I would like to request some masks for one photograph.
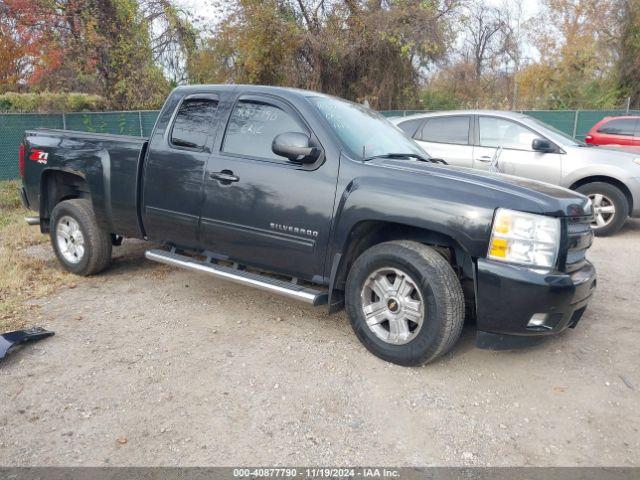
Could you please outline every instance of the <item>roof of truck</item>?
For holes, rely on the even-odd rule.
[[[316,96],[330,96],[319,92],[290,87],[246,84],[199,84],[197,85],[189,85],[176,87],[174,91],[193,93],[201,92],[208,89],[222,91],[231,91],[237,89],[247,90],[258,93],[276,93],[283,96],[301,96],[305,97]]]

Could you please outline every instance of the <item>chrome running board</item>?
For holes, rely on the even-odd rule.
[[[309,288],[297,284],[276,279],[268,276],[250,272],[229,266],[221,265],[206,261],[200,261],[191,257],[170,251],[153,249],[145,251],[145,257],[150,260],[195,271],[206,273],[212,276],[228,280],[244,285],[250,286],[306,302],[315,306],[328,303],[328,294],[322,291]]]

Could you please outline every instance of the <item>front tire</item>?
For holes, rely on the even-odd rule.
[[[110,234],[101,229],[97,224],[91,203],[86,199],[74,199],[61,202],[53,209],[51,216],[50,238],[55,253],[62,266],[68,271],[81,276],[86,276],[98,273],[108,266],[111,260],[112,246]]]
[[[353,329],[359,339],[370,352],[387,361],[405,366],[415,366],[432,361],[449,350],[459,338],[464,321],[464,297],[460,283],[450,264],[432,248],[414,241],[395,241],[379,244],[365,251],[354,263],[348,275],[346,287],[346,309]]]
[[[576,190],[580,193],[589,197],[592,202],[595,216],[595,220],[592,224],[593,231],[596,236],[609,236],[618,232],[623,226],[629,215],[629,205],[626,197],[620,189],[610,183],[602,182],[593,182],[580,186]]]

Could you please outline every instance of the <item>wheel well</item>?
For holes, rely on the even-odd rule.
[[[575,190],[580,187],[587,184],[597,182],[601,182],[608,183],[618,188],[622,191],[626,198],[628,202],[629,206],[629,212],[633,212],[633,198],[631,193],[626,185],[622,182],[614,178],[606,176],[592,176],[584,178],[573,183],[570,187],[571,190]]]
[[[49,226],[49,221],[53,208],[62,201],[75,198],[90,198],[90,192],[87,183],[84,178],[68,172],[52,170],[44,173],[41,180],[40,214],[41,220],[41,231],[44,233],[48,232]]]
[[[379,243],[396,240],[412,240],[432,246],[448,260],[460,275],[463,269],[468,268],[464,263],[469,263],[468,267],[471,267],[471,258],[453,238],[438,232],[428,230],[390,222],[370,221],[364,221],[354,226],[349,234],[346,248],[343,253],[333,284],[335,289],[343,290],[348,272],[355,261],[365,250]]]

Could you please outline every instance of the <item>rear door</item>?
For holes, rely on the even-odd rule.
[[[474,160],[473,167],[483,170],[488,170],[492,159],[498,147],[503,147],[498,160],[498,168],[501,173],[557,184],[561,183],[562,153],[546,153],[532,150],[532,143],[534,139],[544,137],[521,123],[508,118],[479,115],[477,119],[476,129],[477,133],[473,156]]]
[[[154,135],[149,146],[149,153],[144,170],[143,203],[143,221],[147,235],[150,239],[187,248],[194,248],[198,246],[198,225],[203,196],[203,178],[206,165],[210,155],[214,123],[218,108],[219,95],[212,93],[188,95],[178,105],[163,135]]]
[[[448,164],[472,168],[473,164],[473,147],[471,143],[471,115],[453,115],[451,116],[444,116],[428,117],[424,123],[415,133],[414,138],[417,142],[430,156],[445,160]]]
[[[287,101],[271,95],[250,94],[239,97],[232,108],[223,138],[217,143],[214,153],[209,160],[205,177],[205,197],[201,221],[201,240],[206,248],[240,262],[270,270],[293,273],[302,278],[310,279],[323,271],[324,256],[328,240],[337,178],[338,158],[326,159],[323,154],[316,163],[309,165],[296,164],[273,153],[271,147],[274,137],[284,132],[300,132],[310,135],[316,144],[320,143],[300,114]]]

